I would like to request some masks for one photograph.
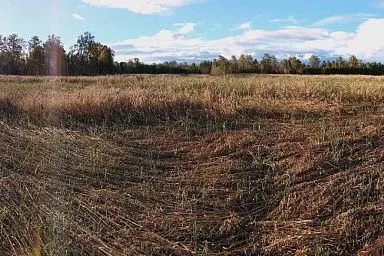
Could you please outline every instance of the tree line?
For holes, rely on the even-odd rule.
[[[250,55],[242,55],[239,57],[233,56],[229,59],[221,56],[211,61],[203,61],[198,64],[178,63],[174,61],[157,64],[145,64],[136,58],[127,62],[116,63],[115,71],[119,74],[135,74],[139,73],[160,74],[168,73],[173,74],[211,74],[215,75],[230,74],[243,74],[247,73],[264,74],[351,74],[378,75],[384,75],[384,64],[377,62],[364,62],[352,54],[347,60],[342,57],[338,57],[332,60],[321,60],[318,56],[312,55],[306,64],[299,59],[294,57],[279,60],[273,55],[265,53],[260,60],[254,58]]]
[[[351,74],[384,75],[384,65],[379,62],[364,62],[353,55],[348,58],[338,57],[332,60],[321,60],[318,56],[312,55],[306,63],[295,57],[291,57],[280,60],[273,55],[266,53],[259,60],[249,55],[233,56],[229,59],[221,56],[213,60],[208,60],[197,63],[192,63],[169,61],[161,63],[145,64],[137,58],[124,62],[114,62],[114,53],[111,48],[96,41],[94,36],[89,31],[79,36],[75,44],[66,52],[59,36],[51,35],[44,42],[34,35],[28,42],[14,34],[7,37],[0,35],[0,74],[41,76],[45,75],[60,76],[58,75],[85,76],[116,74],[223,74],[257,73],[262,74]]]
[[[70,51],[67,53],[63,46],[60,37],[53,35],[48,36],[48,39],[44,42],[34,35],[28,42],[14,34],[5,37],[0,35],[0,74],[15,75],[30,75],[35,76],[50,75],[55,76],[64,75],[105,75],[114,73],[113,51],[107,46],[95,41],[95,37],[87,31],[83,35],[79,36],[76,43],[70,47]]]

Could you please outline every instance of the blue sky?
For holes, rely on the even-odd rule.
[[[270,52],[278,57],[297,56],[304,59],[313,54],[326,57],[355,55],[363,59],[384,60],[384,0],[319,0],[315,1],[293,0],[288,1],[278,0],[260,1],[256,0],[48,0],[0,0],[0,35],[15,33],[27,40],[35,34],[45,40],[48,34],[55,34],[61,36],[66,48],[73,44],[81,33],[88,31],[95,35],[97,40],[110,46],[115,50],[117,60],[122,61],[137,57],[146,62],[156,62],[168,60],[189,61],[199,61],[223,55],[228,57],[232,55],[249,54],[259,58],[264,52]]]

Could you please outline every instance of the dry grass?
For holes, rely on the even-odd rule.
[[[3,255],[302,255],[382,255],[384,248],[384,79],[375,77],[320,76],[316,77],[291,76],[127,76],[122,77],[72,78],[36,78],[0,77],[0,114],[0,250]]]

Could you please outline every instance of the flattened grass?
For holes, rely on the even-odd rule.
[[[0,192],[0,250],[3,255],[352,255],[379,255],[383,251],[384,145],[384,79],[376,77],[341,76],[125,76],[86,78],[42,78],[0,77]]]

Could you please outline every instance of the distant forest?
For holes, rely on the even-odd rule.
[[[42,76],[46,75],[57,76],[88,76],[118,74],[234,74],[249,73],[272,74],[349,74],[384,75],[384,64],[377,62],[363,62],[352,55],[347,60],[340,56],[333,60],[322,60],[317,56],[311,56],[306,64],[299,59],[295,57],[279,60],[274,56],[267,53],[259,60],[249,55],[234,56],[229,59],[222,56],[210,61],[203,61],[199,63],[181,63],[173,61],[155,64],[145,64],[137,58],[124,62],[114,62],[114,53],[111,48],[96,41],[94,36],[87,31],[83,35],[79,36],[77,41],[66,53],[60,38],[51,34],[45,42],[41,41],[37,36],[32,37],[28,42],[14,34],[5,37],[0,35],[0,75],[21,75]]]

